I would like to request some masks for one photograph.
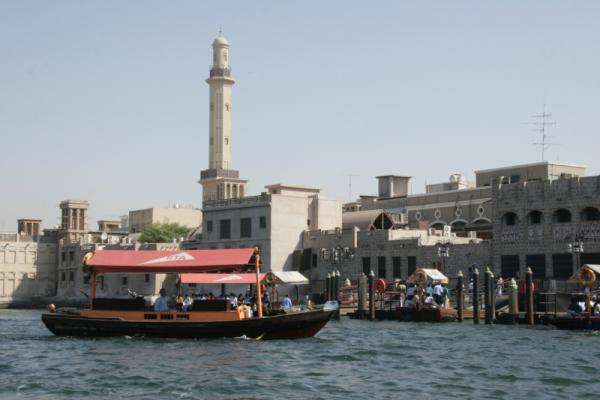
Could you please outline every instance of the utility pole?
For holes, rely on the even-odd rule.
[[[352,177],[357,177],[361,175],[355,174],[344,174],[344,176],[348,177],[349,182],[348,189],[348,201],[352,201]]]
[[[552,126],[556,126],[556,122],[548,120],[552,115],[551,113],[547,113],[545,109],[545,104],[543,104],[543,109],[541,114],[533,115],[532,118],[536,118],[538,120],[529,124],[537,126],[534,130],[541,133],[541,142],[534,142],[533,145],[541,149],[541,157],[543,162],[545,159],[545,151],[551,146],[556,144],[547,142],[547,139],[553,137],[546,134],[546,127]]]

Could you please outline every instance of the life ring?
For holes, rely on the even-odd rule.
[[[578,273],[577,277],[580,283],[585,286],[591,286],[596,280],[596,275],[594,271],[588,268],[582,268]]]
[[[416,272],[415,271],[415,276],[414,281],[420,284],[425,283],[427,280],[427,275],[424,271],[420,270]]]
[[[84,273],[90,273],[91,271],[91,269],[89,265],[88,266],[88,261],[91,259],[94,254],[93,252],[89,252],[85,254],[82,260],[82,269]]]
[[[277,280],[276,276],[272,273],[267,273],[263,281],[264,281],[267,286],[273,286],[275,285]]]
[[[377,279],[375,283],[375,289],[376,291],[381,293],[385,291],[386,287],[386,283],[384,279]]]

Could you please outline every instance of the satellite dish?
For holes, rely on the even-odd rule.
[[[108,236],[106,232],[102,232],[101,236],[101,240],[103,241],[107,240]]]

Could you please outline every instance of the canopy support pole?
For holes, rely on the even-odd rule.
[[[259,318],[263,318],[262,302],[262,298],[260,278],[260,256],[257,250],[255,253],[256,284],[257,288],[257,306],[258,316]]]
[[[93,302],[96,296],[96,277],[97,275],[95,271],[92,271],[90,275],[90,284],[91,288],[90,301],[90,309],[93,309]]]

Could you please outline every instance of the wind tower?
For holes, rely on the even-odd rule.
[[[229,64],[229,42],[220,32],[218,37],[212,42],[213,54],[213,63],[210,69],[210,75],[206,81],[209,86],[209,164],[208,169],[201,171],[200,183],[203,188],[203,202],[214,200],[219,200],[244,197],[246,180],[239,179],[239,172],[231,168],[231,133],[232,87],[234,83]]]

